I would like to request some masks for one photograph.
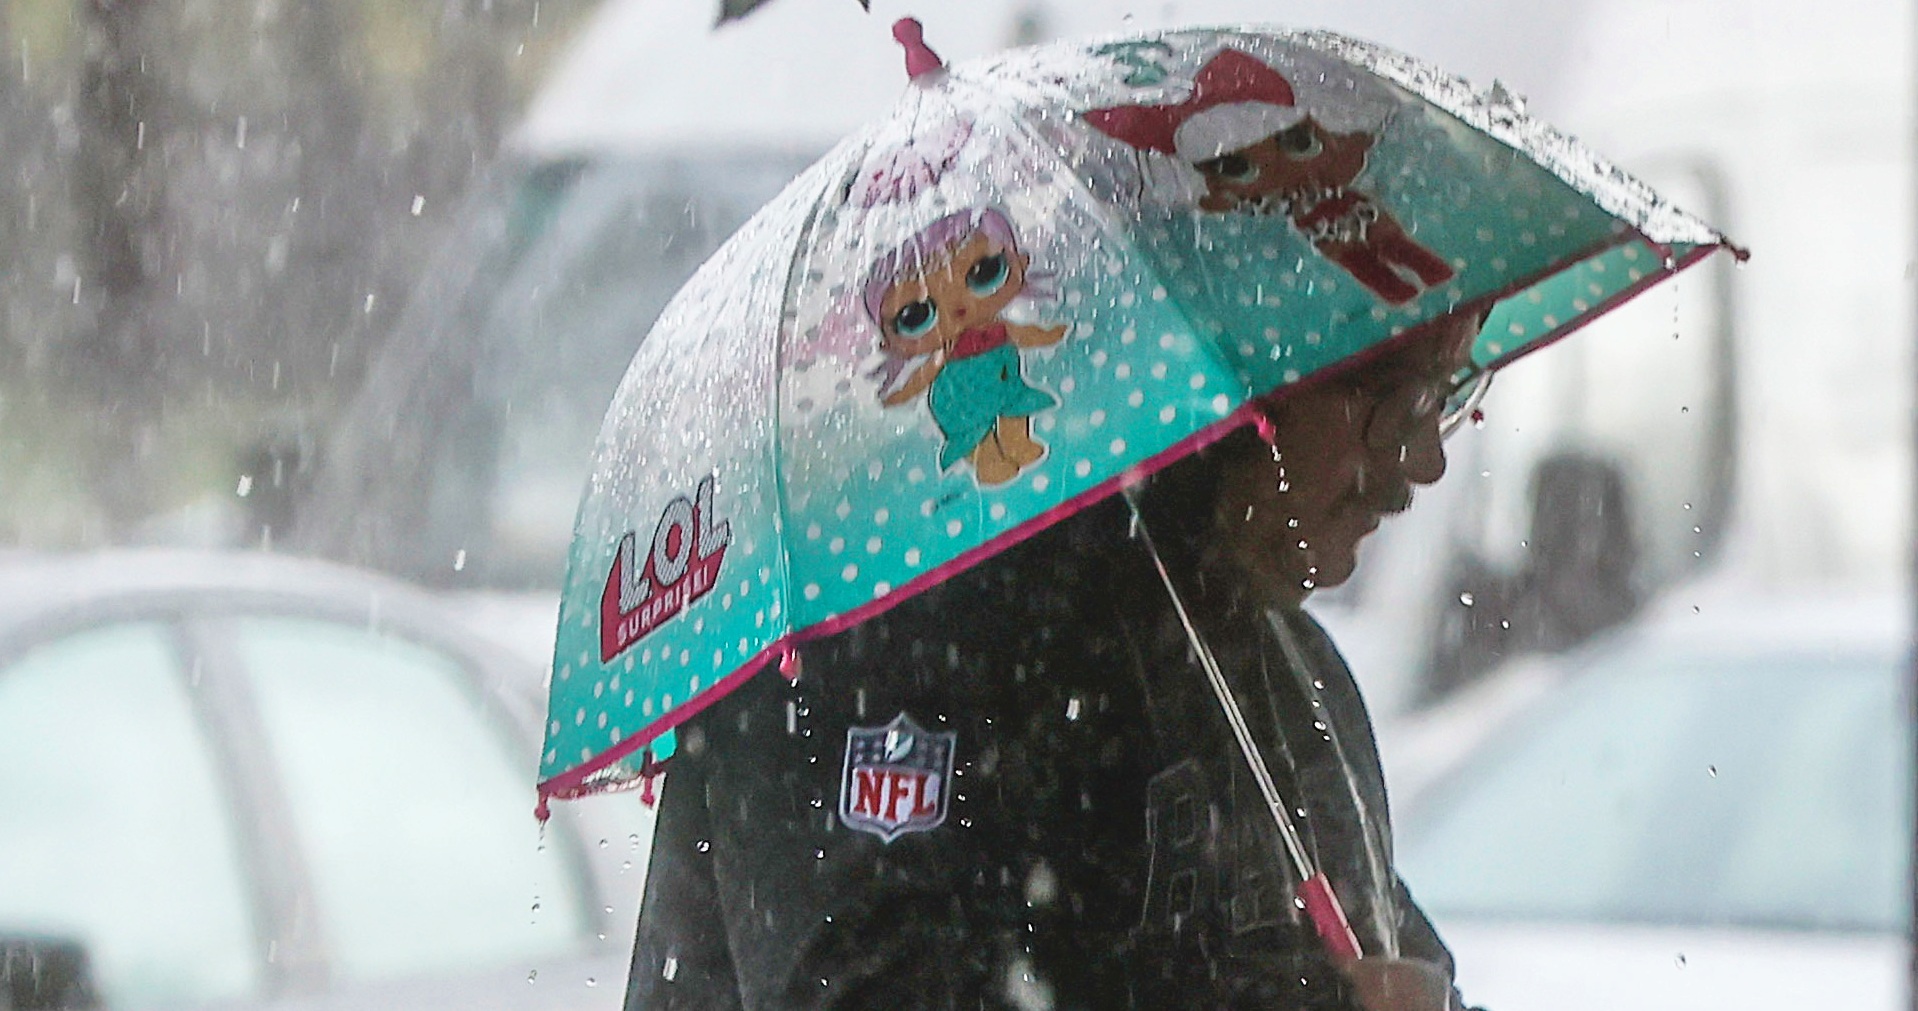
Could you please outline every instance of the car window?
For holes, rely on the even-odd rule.
[[[262,965],[240,851],[217,765],[165,626],[137,622],[75,633],[0,665],[0,897],[0,936],[68,939],[82,944],[102,995],[113,1008],[140,1008],[245,996],[260,988]]]
[[[1895,657],[1763,656],[1691,660],[1628,655],[1586,673],[1537,718],[1414,807],[1400,825],[1400,869],[1423,903],[1437,915],[1886,931],[1899,931],[1907,920],[1911,752]]]
[[[562,574],[574,513],[600,423],[631,357],[667,300],[706,257],[810,159],[718,156],[690,159],[615,159],[504,167],[501,177],[468,204],[473,222],[437,256],[364,393],[330,442],[317,487],[301,509],[299,539],[313,549],[434,584],[515,588],[555,588]]]
[[[568,951],[584,941],[590,924],[586,899],[559,847],[542,843],[526,783],[533,749],[515,746],[482,703],[462,665],[441,652],[360,627],[308,619],[255,617],[232,622],[234,639],[247,670],[276,768],[282,775],[338,977],[357,982],[487,966]],[[408,774],[424,769],[443,770],[428,777]]]

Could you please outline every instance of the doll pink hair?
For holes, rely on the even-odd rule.
[[[985,234],[997,247],[1017,253],[1018,245],[1009,220],[998,210],[986,208],[964,210],[939,218],[895,249],[875,262],[868,272],[863,291],[863,303],[870,321],[881,326],[880,312],[885,295],[894,285],[910,277],[924,274],[936,261],[945,256],[975,233]]]

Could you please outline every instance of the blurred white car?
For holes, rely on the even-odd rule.
[[[1456,766],[1398,798],[1398,860],[1401,871],[1454,950],[1467,999],[1498,1011],[1837,1009],[1883,1011],[1906,1008],[1913,795],[1908,601],[1902,598],[1802,599],[1679,594],[1647,621],[1554,663],[1520,670],[1427,720],[1439,738],[1475,737]],[[1388,736],[1387,765],[1431,762],[1435,750],[1402,729]],[[1500,705],[1515,694],[1535,696],[1522,706]]]
[[[565,806],[542,831],[533,814],[542,668],[480,639],[446,606],[392,581],[327,564],[258,555],[127,552],[70,557],[0,558],[0,952],[0,1007],[407,1009],[617,1008],[649,839],[648,818],[632,796]]]

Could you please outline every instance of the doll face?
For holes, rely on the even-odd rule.
[[[923,274],[894,283],[881,301],[879,320],[883,343],[889,351],[906,355],[921,355],[949,346],[963,331],[992,322],[1023,288],[1030,259],[1014,250],[1001,248],[982,232],[975,232]]]
[[[1373,137],[1363,132],[1334,134],[1309,117],[1294,126],[1241,149],[1195,164],[1205,180],[1208,192],[1199,205],[1208,211],[1228,211],[1244,207],[1259,209],[1269,198],[1351,185],[1363,169]]]

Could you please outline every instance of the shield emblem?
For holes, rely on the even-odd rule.
[[[882,727],[853,727],[848,730],[838,816],[847,827],[874,834],[887,844],[906,833],[928,831],[942,824],[947,816],[956,732],[926,732],[903,713]]]

